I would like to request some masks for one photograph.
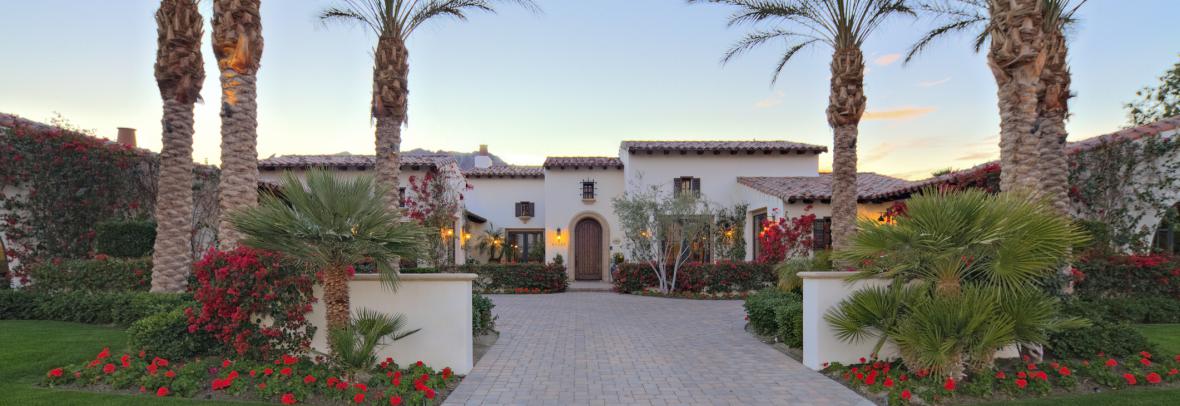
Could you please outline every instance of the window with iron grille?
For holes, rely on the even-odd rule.
[[[398,188],[399,198],[399,207],[404,208],[406,207],[406,200],[407,202],[406,193],[406,188],[404,187],[400,187]]]
[[[515,217],[533,217],[535,212],[535,202],[522,201],[515,204]]]
[[[812,246],[813,250],[821,250],[830,249],[832,241],[831,230],[832,217],[825,217],[823,218],[817,218],[813,223],[813,235]]]
[[[700,187],[701,183],[699,178],[688,176],[681,176],[683,177],[674,178],[673,181],[674,196],[679,197],[686,193],[691,193],[691,196],[700,197]]]
[[[596,189],[596,182],[592,180],[584,180],[581,184],[581,192],[583,200],[591,200],[595,199]]]

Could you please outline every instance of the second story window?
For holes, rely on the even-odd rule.
[[[700,187],[701,183],[699,178],[687,176],[675,178],[673,180],[674,196],[679,197],[688,192],[692,196],[700,196]]]
[[[594,200],[596,195],[596,182],[592,180],[583,180],[581,183],[581,192],[583,200]]]
[[[406,195],[406,188],[404,187],[399,187],[398,189],[399,201],[399,207],[404,208],[406,207],[407,198]]]
[[[515,204],[515,217],[522,218],[529,218],[534,217],[535,213],[535,202],[522,201]]]

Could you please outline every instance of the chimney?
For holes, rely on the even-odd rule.
[[[117,135],[117,142],[121,144],[127,145],[133,147],[137,147],[136,136],[136,129],[130,128],[119,127]]]
[[[488,152],[488,148],[486,144],[481,144],[479,151],[474,158],[474,164],[475,168],[488,168],[492,166],[492,160]]]

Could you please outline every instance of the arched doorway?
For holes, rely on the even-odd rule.
[[[603,232],[602,225],[598,220],[591,218],[583,218],[576,223],[574,230],[574,280],[602,280],[603,258]]]

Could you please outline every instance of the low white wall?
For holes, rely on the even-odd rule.
[[[830,362],[851,363],[858,362],[861,357],[869,358],[877,339],[868,339],[855,343],[847,343],[837,338],[834,331],[823,318],[828,311],[854,292],[867,287],[888,285],[888,281],[883,279],[860,280],[849,283],[845,280],[853,273],[847,272],[802,272],[798,274],[803,281],[803,362],[805,366],[815,370],[823,369],[823,364]],[[878,355],[882,360],[896,356],[896,348],[890,343],[886,343]]]
[[[442,274],[401,274],[397,291],[392,291],[381,283],[379,276],[374,274],[359,274],[349,283],[351,307],[354,313],[356,309],[365,308],[389,314],[404,314],[408,330],[422,328],[419,332],[385,346],[379,350],[379,360],[390,357],[403,366],[420,360],[437,371],[449,366],[457,374],[466,374],[473,368],[472,306],[472,283],[478,275],[446,273]],[[311,345],[315,350],[327,352],[324,303],[320,301],[314,305],[308,320],[318,328]],[[318,285],[315,290],[316,298],[322,298],[322,290]]]

